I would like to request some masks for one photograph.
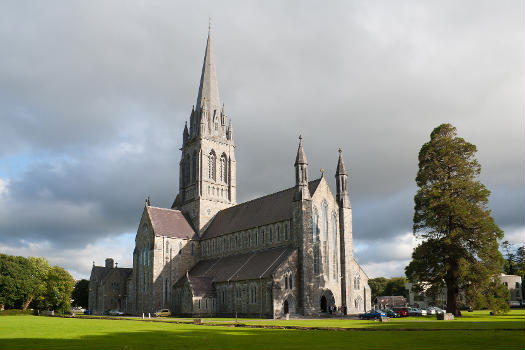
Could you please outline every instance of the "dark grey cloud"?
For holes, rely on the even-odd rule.
[[[524,74],[524,6],[522,2],[462,1],[340,1],[321,5],[313,1],[291,2],[150,2],[138,1],[49,1],[37,3],[4,0],[0,6],[0,131],[0,162],[8,163],[0,168],[0,250],[27,252],[27,241],[47,241],[46,252],[90,244],[135,231],[145,195],[151,195],[156,206],[169,206],[177,192],[179,151],[183,127],[196,96],[205,43],[208,16],[212,16],[216,63],[221,97],[234,124],[238,170],[238,199],[242,201],[293,185],[293,165],[299,133],[303,134],[312,177],[319,176],[321,167],[332,181],[340,146],[349,170],[356,242],[368,247],[394,244],[410,233],[418,152],[434,127],[446,121],[456,125],[461,136],[478,146],[478,157],[483,167],[481,179],[492,192],[490,205],[497,223],[515,234],[524,228],[525,165],[523,116]],[[402,262],[384,254],[372,255],[361,250],[361,254],[378,260],[365,262],[377,272],[391,261]],[[89,266],[79,262],[70,268],[85,272]],[[400,244],[400,256],[405,257],[409,244]],[[23,157],[22,166],[12,166]]]

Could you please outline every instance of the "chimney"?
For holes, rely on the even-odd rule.
[[[114,266],[114,259],[112,258],[106,258],[105,261],[105,267],[113,268]]]

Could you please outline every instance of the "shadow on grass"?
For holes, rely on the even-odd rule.
[[[175,326],[168,330],[140,330],[125,332],[108,332],[104,334],[87,334],[76,337],[50,338],[29,337],[21,338],[10,338],[4,334],[0,342],[0,349],[106,349],[110,350],[117,349],[263,349],[378,349],[439,349],[455,348],[468,349],[524,349],[525,340],[520,332],[491,330],[484,332],[454,331],[430,332],[380,332],[340,332],[283,330],[207,327],[185,327]]]

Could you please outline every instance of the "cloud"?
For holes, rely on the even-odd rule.
[[[137,1],[88,2],[48,1],[27,6],[18,1],[3,1],[0,5],[0,40],[3,52],[0,67],[0,243],[27,253],[25,242],[48,245],[46,254],[54,255],[135,231],[146,195],[150,195],[156,205],[169,207],[178,190],[178,166],[183,128],[196,97],[209,15],[213,16],[213,36],[220,93],[235,129],[238,199],[242,201],[292,186],[297,136],[303,133],[311,177],[317,177],[322,167],[333,183],[338,147],[342,147],[348,169],[355,241],[390,249],[381,242],[392,242],[410,230],[419,150],[435,126],[447,121],[457,126],[459,135],[477,145],[483,181],[492,192],[490,205],[497,224],[519,230],[524,227],[525,129],[523,123],[524,67],[523,2],[470,1],[433,3],[416,1],[334,2],[321,6],[315,1],[303,1],[300,6],[271,0],[264,3],[199,1],[190,3],[166,1],[147,2]],[[386,268],[378,255],[378,262],[366,262],[371,269]],[[86,257],[72,257],[81,267]]]
[[[358,240],[354,239],[354,255],[359,264],[361,264],[370,278],[381,277],[391,277],[404,276],[404,269],[410,261],[413,249],[418,245],[417,240],[412,233],[402,233],[395,236],[378,239],[373,238]]]
[[[99,266],[103,266],[105,259],[109,257],[114,258],[116,263],[121,267],[132,267],[132,256],[130,253],[134,248],[134,234],[124,234],[119,236],[100,239],[86,245],[57,250],[50,242],[44,241],[27,241],[23,240],[15,245],[11,245],[0,243],[0,251],[5,254],[28,256],[45,256],[51,265],[58,265],[64,267],[72,274],[75,279],[85,278],[89,279],[91,268],[93,263]]]

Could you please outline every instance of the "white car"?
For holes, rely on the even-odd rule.
[[[408,312],[409,316],[425,316],[427,315],[427,311],[423,309],[415,308],[410,308]]]
[[[108,312],[109,315],[114,316],[120,316],[124,315],[124,312],[121,311],[117,309],[113,309]]]
[[[445,310],[442,309],[438,307],[435,307],[436,314],[441,314],[445,313]]]

